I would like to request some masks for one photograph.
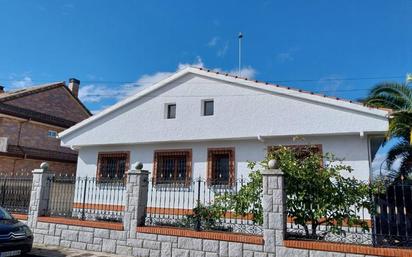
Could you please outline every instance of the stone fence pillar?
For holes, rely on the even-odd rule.
[[[276,248],[283,246],[284,235],[285,235],[287,218],[286,211],[286,194],[284,190],[284,179],[283,172],[278,169],[274,169],[275,163],[274,161],[269,161],[269,169],[262,171],[263,183],[263,217],[264,251],[268,253],[276,253]]]
[[[148,171],[142,170],[143,166],[140,162],[136,167],[136,170],[131,170],[126,173],[127,175],[126,190],[124,194],[125,207],[123,221],[124,230],[128,232],[128,236],[127,237],[132,239],[136,238],[136,227],[144,225],[146,215],[147,199],[148,195],[149,173]]]
[[[27,223],[30,228],[35,229],[37,222],[38,217],[46,214],[48,207],[50,185],[49,187],[48,179],[50,175],[48,171],[49,166],[47,162],[43,162],[39,169],[35,169],[32,171],[33,177],[32,187],[30,201],[28,216],[28,223]]]

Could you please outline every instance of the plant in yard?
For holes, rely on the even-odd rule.
[[[249,181],[240,187],[239,191],[236,193],[226,193],[216,196],[213,205],[217,208],[221,208],[223,212],[232,211],[237,215],[241,216],[245,216],[251,214],[252,221],[256,224],[260,225],[263,224],[263,211],[261,199],[263,190],[262,176],[259,170],[255,169],[256,165],[256,162],[249,162],[247,167],[253,171],[249,173]]]
[[[387,139],[396,138],[400,140],[389,150],[387,157],[387,166],[390,171],[395,160],[400,159],[401,163],[398,171],[392,171],[390,175],[393,179],[398,180],[402,177],[408,177],[412,172],[412,146],[411,141],[412,129],[412,90],[408,85],[408,83],[381,83],[374,87],[370,92],[368,97],[363,102],[368,106],[391,109],[392,111],[389,118],[389,129],[387,135]]]
[[[370,198],[371,192],[372,194],[370,185],[354,178],[349,176],[352,171],[351,166],[345,165],[332,154],[327,154],[323,157],[321,154],[309,151],[309,147],[298,150],[285,147],[282,147],[268,155],[268,159],[276,159],[279,167],[285,174],[285,184],[287,199],[286,205],[287,205],[288,216],[292,218],[294,223],[303,227],[305,231],[306,237],[319,237],[316,233],[317,228],[322,225],[326,225],[330,232],[338,234],[343,233],[342,226],[359,226],[364,230],[369,230],[367,222],[361,219],[359,213],[362,208],[372,210],[372,203]],[[307,151],[304,155],[297,153],[297,151]]]

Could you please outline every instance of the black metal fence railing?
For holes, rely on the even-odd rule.
[[[32,185],[32,177],[31,173],[25,173],[23,174],[17,174],[12,176],[6,175],[0,175],[0,205],[8,211],[14,213],[23,214],[27,214],[29,209],[30,200]]]
[[[287,231],[286,236],[290,239],[313,240],[318,240],[343,243],[361,244],[385,247],[412,247],[412,185],[400,184],[396,185],[391,185],[387,187],[384,193],[373,196],[373,206],[370,212],[366,209],[357,210],[353,209],[353,213],[357,213],[360,223],[367,224],[368,229],[363,229],[361,226],[344,222],[337,229],[327,225],[321,225],[316,228],[316,235],[308,235],[303,226],[294,224],[293,217],[288,217]],[[308,222],[307,227],[310,232],[312,227]]]
[[[57,176],[48,178],[49,200],[46,213],[49,216],[72,218],[84,220],[97,220],[121,222],[123,217],[124,209],[124,202],[123,200],[125,188],[125,180],[112,178],[108,179],[92,177]]]
[[[229,206],[228,201],[223,201],[224,205],[216,204],[217,199],[227,196],[236,194],[247,181],[243,178],[231,181],[230,184],[224,183],[219,183],[219,181],[212,181],[203,178],[191,179],[173,181],[167,181],[163,180],[157,183],[153,178],[149,183],[147,211],[145,226],[168,226],[190,228],[196,230],[212,230],[252,234],[262,234],[262,227],[254,221],[253,215],[249,214],[239,215]]]

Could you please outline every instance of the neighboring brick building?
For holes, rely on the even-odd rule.
[[[76,169],[77,157],[77,153],[69,148],[60,146],[60,141],[56,134],[91,116],[90,112],[81,102],[78,98],[78,94],[80,81],[71,78],[68,86],[63,82],[52,83],[44,85],[12,91],[6,92],[0,86],[0,173],[17,174],[23,172],[28,172],[35,168],[38,168],[41,162],[48,161],[50,165],[50,169],[59,173],[74,173]]]

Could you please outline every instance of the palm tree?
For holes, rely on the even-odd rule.
[[[395,161],[399,159],[400,161],[400,165],[399,170],[390,174],[396,181],[412,174],[412,146],[411,142],[412,114],[412,89],[408,87],[408,83],[395,83],[385,82],[377,85],[371,90],[365,102],[367,106],[391,109],[389,120],[389,127],[387,135],[387,139],[397,138],[399,140],[388,152],[386,163],[389,170],[390,170]]]

